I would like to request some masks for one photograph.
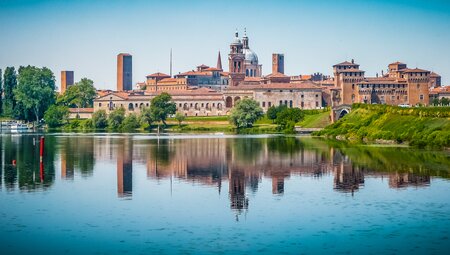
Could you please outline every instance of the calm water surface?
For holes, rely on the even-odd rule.
[[[159,138],[146,135],[93,135],[45,134],[45,159],[39,164],[38,134],[2,134],[0,141],[0,254],[110,254],[114,253],[149,254],[197,254],[216,253],[220,254],[279,253],[300,254],[304,253],[441,254],[450,254],[450,153],[423,151],[405,148],[360,146],[350,147],[324,140],[304,137],[196,135],[191,136],[173,135]]]

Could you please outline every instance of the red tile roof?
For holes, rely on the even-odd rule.
[[[403,69],[403,72],[407,73],[422,72],[422,73],[425,72],[429,73],[431,72],[423,69],[415,68],[413,69]]]
[[[160,72],[156,72],[158,73],[154,73],[146,76],[147,77],[169,77],[171,76]]]
[[[182,73],[176,75],[177,77],[184,76],[210,76],[212,75],[211,72],[207,72],[193,71],[190,71]]]
[[[219,69],[214,67],[210,67],[203,70],[206,71],[222,71],[222,69]]]
[[[397,61],[396,62],[390,63],[389,66],[394,65],[404,65],[404,63]]]
[[[442,77],[440,75],[434,72],[431,72],[430,75],[430,77]]]
[[[264,77],[270,78],[272,77],[279,78],[290,77],[282,73],[276,72],[277,73],[272,73]]]
[[[340,66],[355,66],[353,65],[358,66],[360,65],[346,61],[343,62],[338,64],[333,65],[333,67]]]

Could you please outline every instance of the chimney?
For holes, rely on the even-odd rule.
[[[354,64],[354,59],[353,60],[352,58],[351,63]]]
[[[378,79],[378,73],[377,71],[376,76]]]

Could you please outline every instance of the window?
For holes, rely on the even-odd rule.
[[[279,103],[280,107],[283,103],[282,100],[280,100]]]
[[[417,89],[420,89],[420,84],[417,84]]]
[[[302,93],[301,98],[304,98],[304,95]]]
[[[293,101],[291,99],[289,102],[289,107],[292,108],[293,106]]]
[[[283,90],[278,91],[281,92],[283,92]]]
[[[268,106],[271,107],[272,105],[272,103],[270,102],[268,102]]]
[[[356,89],[355,88],[355,84],[352,84],[352,90]]]
[[[265,107],[265,102],[262,102],[262,107]]]
[[[98,106],[101,107],[102,105],[102,103],[99,103]]]
[[[271,90],[268,90],[268,92],[271,92]]]
[[[316,107],[319,107],[319,102],[316,101]]]
[[[286,101],[285,99],[284,104],[287,105],[288,103],[287,99]]]
[[[421,100],[425,99],[424,98],[424,95],[420,95],[419,98]]]
[[[301,108],[304,108],[304,102],[301,102]]]
[[[317,94],[314,96],[317,98],[320,96]]]

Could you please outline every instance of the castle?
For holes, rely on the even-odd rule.
[[[333,77],[325,76],[319,73],[311,75],[299,75],[289,76],[284,73],[284,54],[272,54],[272,73],[264,75],[256,53],[250,49],[249,38],[246,33],[241,39],[237,31],[230,45],[230,50],[228,56],[228,71],[223,70],[221,54],[218,54],[216,67],[211,67],[203,64],[192,70],[172,75],[165,74],[160,72],[147,75],[145,81],[137,83],[135,90],[123,85],[125,79],[129,85],[129,78],[120,76],[131,73],[131,61],[122,61],[118,65],[118,86],[117,91],[105,90],[99,90],[92,111],[103,109],[109,112],[119,107],[125,108],[128,113],[134,112],[138,114],[143,107],[148,107],[152,98],[163,92],[169,93],[177,106],[177,111],[187,116],[212,116],[227,115],[237,102],[244,98],[251,98],[257,101],[265,112],[272,106],[284,105],[304,109],[321,109],[326,106],[333,107],[355,103],[383,104],[412,106],[419,105],[430,105],[430,96],[439,97],[439,89],[441,85],[441,77],[437,74],[419,68],[409,69],[406,64],[398,62],[389,64],[387,72],[375,77],[366,77],[364,72],[353,60],[340,63],[333,66]],[[131,55],[121,53],[118,57],[119,61],[124,55],[131,60]]]

